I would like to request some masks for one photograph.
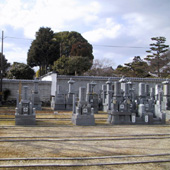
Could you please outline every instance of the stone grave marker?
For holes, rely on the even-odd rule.
[[[94,113],[98,113],[98,109],[99,105],[98,107],[99,103],[98,99],[98,95],[99,94],[95,93],[94,88],[96,84],[96,83],[92,81],[92,82],[87,84],[86,100],[91,106],[94,110]]]
[[[80,87],[79,90],[79,98],[78,102],[75,101],[75,97],[74,96],[73,100],[75,103],[73,105],[73,109],[72,120],[73,124],[83,126],[90,126],[95,125],[94,113],[94,109],[91,106],[86,100],[86,88],[84,87]]]
[[[42,110],[42,106],[41,108],[42,103],[40,99],[40,97],[38,87],[39,81],[36,79],[34,82],[34,88],[32,96],[32,100],[33,106],[36,110]]]
[[[74,79],[73,81],[71,77],[70,80],[68,82],[69,86],[69,90],[67,95],[66,98],[66,110],[72,110],[73,108],[72,109],[73,105],[73,94],[74,96],[73,87],[74,82],[75,83]]]
[[[22,99],[21,100],[16,109],[15,118],[15,124],[18,125],[34,125],[36,124],[35,109],[34,107],[33,109],[33,105],[31,101],[30,102],[28,95],[29,97],[28,90],[28,86],[24,86],[23,89]]]

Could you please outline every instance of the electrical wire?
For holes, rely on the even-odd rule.
[[[33,39],[26,38],[14,37],[6,36],[5,38],[17,39],[26,40],[35,40]]]
[[[150,47],[146,47],[132,46],[123,46],[109,45],[92,45],[95,46],[107,47],[120,48],[148,48]]]
[[[111,45],[101,45],[93,44],[93,46],[105,47],[112,48],[147,48],[148,50],[149,47],[135,46],[125,46]],[[33,41],[34,39],[25,38],[17,37],[6,36],[5,38],[4,36],[4,40],[6,38],[14,39],[23,40],[29,40]]]

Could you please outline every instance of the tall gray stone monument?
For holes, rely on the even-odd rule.
[[[165,110],[170,110],[170,81],[169,83],[168,78],[166,81],[162,82],[163,86],[163,97],[162,106],[162,110],[167,111]]]
[[[160,84],[156,84],[155,87],[155,100],[158,100],[158,96],[161,89],[161,85]]]
[[[111,103],[113,91],[112,88],[112,83],[110,79],[110,77],[106,83],[106,96],[105,103],[103,105],[103,111],[106,112],[109,110],[111,110]]]
[[[67,95],[66,98],[66,110],[72,110],[73,108],[72,109],[73,105],[73,97],[74,93],[73,88],[73,84],[75,83],[74,79],[73,81],[71,77],[70,80],[68,82],[69,86],[69,90]]]
[[[41,108],[42,103],[40,99],[39,91],[38,90],[38,86],[39,82],[36,78],[36,80],[34,80],[34,88],[32,96],[32,100],[33,106],[36,110],[42,110],[42,106]]]
[[[94,113],[98,113],[98,95],[99,94],[95,93],[94,88],[96,84],[96,83],[92,81],[92,82],[87,84],[86,100],[90,105],[91,103],[91,107],[94,109]]]
[[[150,90],[150,87],[144,83],[139,83],[139,87],[138,96],[133,95],[134,91],[128,90],[132,88],[126,83],[124,83],[124,87],[125,88],[121,89],[121,83],[119,82],[115,82],[114,85],[113,106],[112,106],[110,111],[108,111],[108,122],[111,124],[165,124],[165,120],[166,116],[161,110],[162,93],[160,89],[160,87],[158,93],[156,96],[157,100],[154,99],[155,95],[153,94],[154,90],[155,89]],[[166,89],[164,94],[167,94],[167,86],[164,88]],[[163,83],[167,85],[167,82]]]
[[[107,97],[106,92],[107,94],[107,89],[106,84],[104,84],[102,85],[101,98],[102,109],[103,111],[107,110],[106,95]],[[105,110],[105,108],[106,108],[106,109]]]
[[[18,125],[35,125],[36,123],[35,108],[33,108],[33,104],[32,103],[29,99],[28,88],[28,86],[24,86],[23,89],[22,99],[21,100],[16,109],[15,118],[15,124]]]
[[[131,100],[130,100],[127,88],[128,88],[128,84],[123,82],[124,83],[124,90],[122,94],[121,84],[122,82],[114,82],[114,91],[113,100],[113,104],[110,111],[109,109],[108,112],[108,122],[111,124],[131,124],[131,118],[133,113],[131,107],[132,107]]]
[[[52,98],[51,108],[54,110],[65,110],[66,108],[66,102],[65,95],[60,93],[60,87],[61,86],[57,85],[57,91],[55,93],[55,97]]]
[[[79,90],[79,100],[77,103],[75,100],[75,94],[73,100],[74,101],[73,105],[73,109],[72,120],[73,124],[78,125],[86,126],[90,126],[95,125],[94,112],[93,108],[91,106],[86,100],[86,88],[84,87],[80,87]]]

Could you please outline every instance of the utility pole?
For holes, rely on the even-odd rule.
[[[1,50],[1,63],[0,76],[0,107],[2,104],[2,86],[3,72],[3,43],[4,37],[4,33],[2,30],[2,37]]]

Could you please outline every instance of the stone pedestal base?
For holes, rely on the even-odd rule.
[[[103,106],[103,111],[106,112],[108,111],[108,105],[107,104],[103,104],[102,108]]]
[[[60,110],[66,110],[65,105],[66,104],[55,104],[54,109],[55,111]]]
[[[124,125],[132,124],[131,121],[131,113],[127,112],[111,112],[108,117],[108,123],[118,125],[126,124]]]
[[[34,115],[15,115],[15,125],[36,125],[36,116]]]
[[[37,104],[34,103],[34,106],[35,110],[42,110],[41,103]]]
[[[95,124],[95,122],[94,115],[81,115],[73,114],[72,117],[72,123],[76,125],[85,126],[94,126]]]
[[[72,111],[73,109],[73,105],[71,104],[66,104],[66,110],[68,111]]]
[[[150,112],[141,117],[135,115],[137,114],[133,113],[119,112],[114,112],[110,111],[108,115],[108,121],[107,119],[108,123],[109,123],[113,125],[124,125],[122,124],[127,125],[148,125],[165,124],[166,122],[166,117],[165,113],[161,113],[161,117],[153,117],[153,113],[150,113]]]

